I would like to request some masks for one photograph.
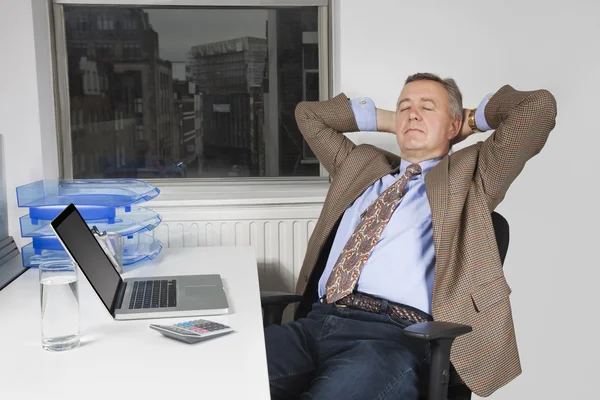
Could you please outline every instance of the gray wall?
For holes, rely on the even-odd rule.
[[[2,134],[0,137],[0,241],[5,238],[8,234],[7,208],[6,201],[6,183],[5,170],[6,172],[4,151]]]
[[[523,374],[491,396],[492,400],[513,400],[598,399],[598,346],[581,332],[595,332],[598,314],[600,273],[598,251],[600,216],[597,191],[600,136],[598,127],[600,80],[600,48],[597,43],[600,33],[600,1],[526,0],[479,1],[473,0],[415,2],[391,0],[378,0],[368,10],[362,0],[336,0],[334,45],[336,49],[333,75],[339,82],[333,93],[343,91],[348,97],[370,96],[379,108],[394,108],[406,75],[428,71],[455,78],[462,91],[465,108],[476,107],[482,97],[508,83],[519,90],[548,89],[555,95],[558,105],[557,125],[543,150],[531,160],[510,188],[498,210],[511,224],[510,245],[504,267],[505,274],[512,289],[511,300]],[[486,138],[488,134],[474,135],[458,147],[464,147]]]

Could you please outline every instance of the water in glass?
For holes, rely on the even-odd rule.
[[[79,306],[77,272],[74,263],[68,262],[55,262],[40,265],[40,281],[42,336],[42,347],[47,350],[54,351],[68,350],[79,346],[80,342],[79,335]]]

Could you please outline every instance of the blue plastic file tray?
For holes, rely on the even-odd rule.
[[[92,220],[105,219],[110,223],[114,223],[116,215],[116,207],[85,205],[77,205],[76,207],[81,214],[84,220]],[[29,207],[30,212],[29,217],[31,219],[33,224],[37,224],[39,220],[52,220],[61,212],[65,209],[67,205],[54,205],[56,206],[51,206]]]
[[[159,214],[154,211],[141,207],[133,206],[130,212],[125,212],[123,208],[116,209],[116,215],[111,218],[95,219],[86,219],[84,214],[85,221],[91,229],[95,225],[100,232],[116,232],[124,236],[130,237],[139,232],[146,231],[150,231],[160,224],[161,218]],[[20,218],[21,237],[46,237],[54,239],[53,241],[58,242],[50,226],[51,219],[32,219],[29,214]],[[34,246],[37,248],[43,248],[45,247]]]
[[[156,238],[147,234],[139,234],[131,238],[124,238],[123,259],[123,264],[124,266],[147,260],[152,260],[159,254],[162,249],[162,243]]]
[[[159,254],[162,249],[162,245],[160,241],[152,236],[145,234],[138,234],[131,238],[124,238],[123,261],[123,266],[131,265],[146,260],[152,260]],[[38,267],[40,263],[55,260],[70,260],[70,258],[64,249],[54,250],[37,250],[33,248],[33,244],[31,243],[21,248],[22,256],[23,266],[28,268],[33,267]]]
[[[31,208],[47,206],[66,206],[72,203],[78,206],[118,207],[127,207],[126,212],[132,204],[148,201],[158,196],[160,190],[147,182],[135,179],[87,179],[57,180],[42,180],[16,188],[18,206]],[[34,210],[30,210],[31,215]]]

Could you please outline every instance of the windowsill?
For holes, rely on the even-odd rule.
[[[246,179],[216,180],[202,180],[192,179],[170,180],[148,180],[148,182],[158,187],[161,192],[158,197],[148,203],[149,207],[192,207],[215,206],[300,205],[318,205],[324,202],[329,186],[328,178],[294,178],[294,180],[279,178],[244,178]]]

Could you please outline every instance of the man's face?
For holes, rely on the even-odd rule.
[[[449,106],[449,96],[445,88],[439,82],[425,80],[411,82],[405,85],[398,100],[396,115],[396,133],[397,141],[401,150],[401,156],[424,159],[434,158],[447,154],[449,147],[449,142],[458,132],[461,125],[459,119],[455,119],[450,115]]]

